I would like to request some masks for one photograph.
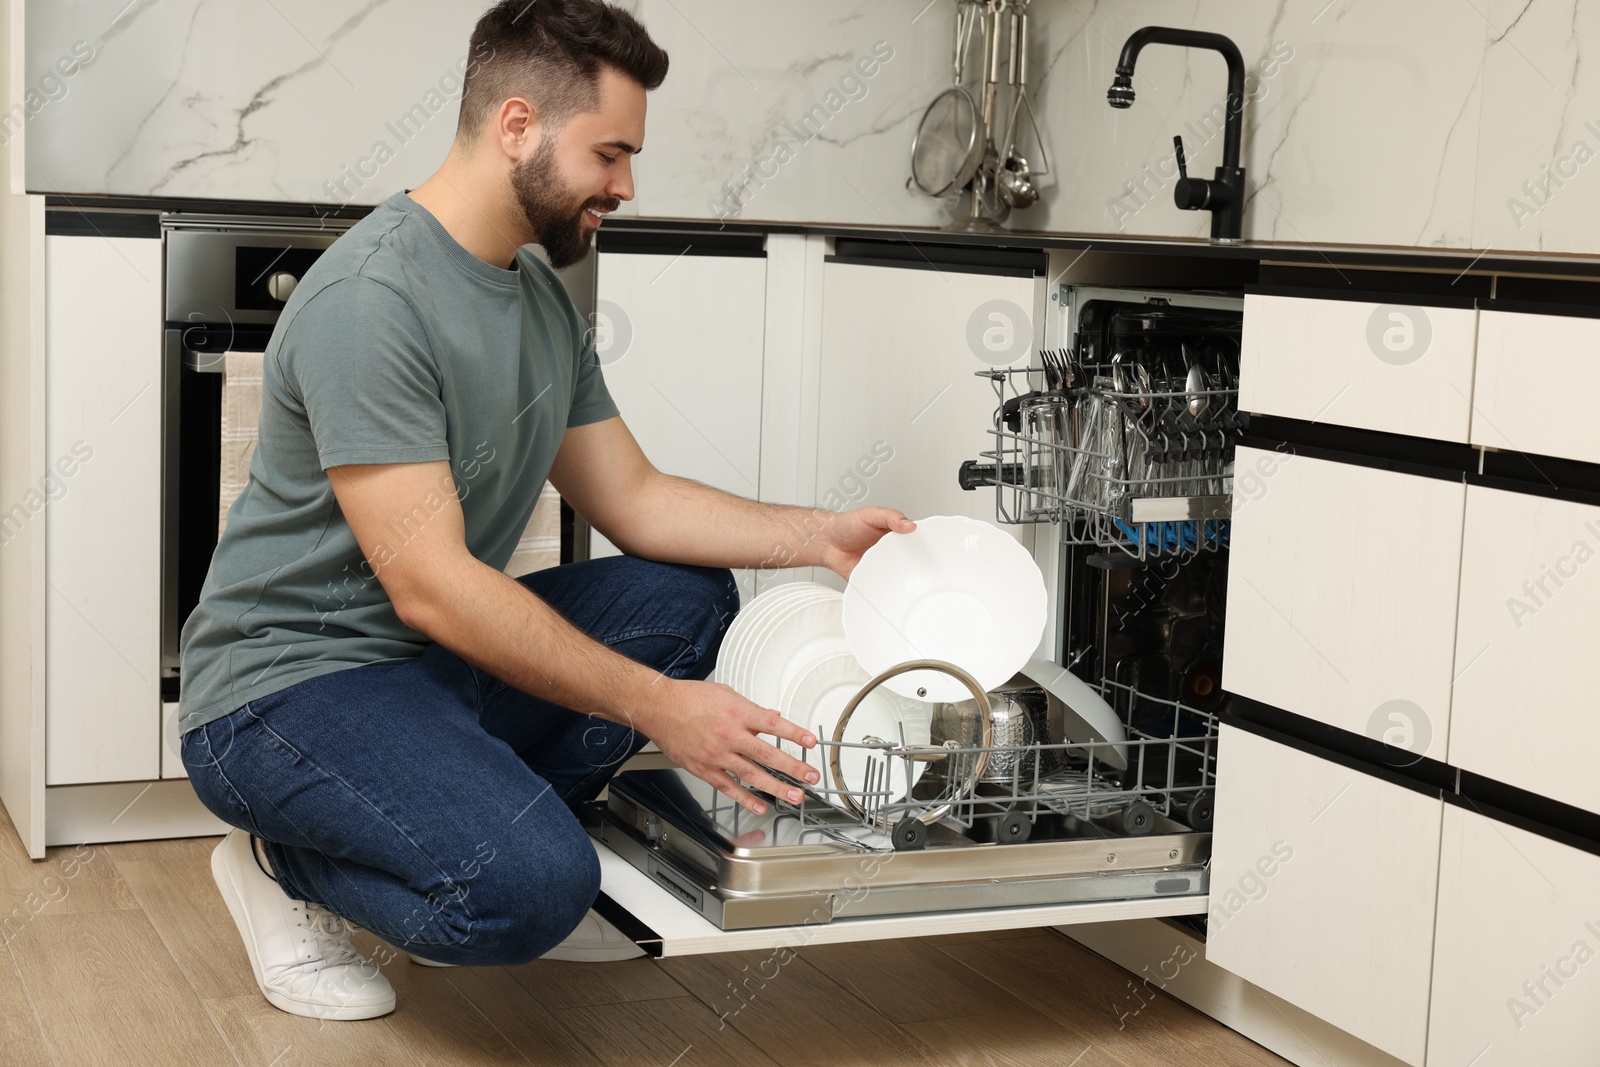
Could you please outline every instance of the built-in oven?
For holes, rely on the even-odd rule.
[[[162,217],[165,263],[163,472],[162,531],[161,678],[163,702],[177,702],[180,686],[179,635],[186,619],[197,603],[219,535],[222,411],[226,355],[230,352],[264,352],[282,309],[307,269],[352,223],[330,218],[303,222],[282,218],[171,213]]]

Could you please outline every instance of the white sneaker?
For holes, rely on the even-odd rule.
[[[313,1018],[343,1020],[367,1019],[387,1014],[395,1008],[395,993],[387,978],[352,945],[349,922],[313,902],[292,900],[256,861],[250,834],[235,827],[212,852],[211,866],[217,885],[244,942],[257,985],[268,1002],[285,1012]]]
[[[602,962],[628,959],[644,955],[644,950],[624,935],[613,925],[591,909],[569,936],[538,958],[545,959],[590,962]],[[445,967],[457,965],[429,960],[408,952],[413,962],[426,966]]]

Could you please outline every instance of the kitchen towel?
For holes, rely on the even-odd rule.
[[[221,460],[219,475],[219,539],[225,527],[229,508],[247,484],[251,460],[258,437],[262,392],[263,352],[229,352],[225,354],[220,429]],[[543,487],[529,521],[504,571],[513,577],[557,565],[560,561],[560,495],[548,481]]]
[[[561,548],[560,525],[561,497],[553,486],[546,482],[541,491],[527,526],[504,572],[514,577],[559,564]]]
[[[224,357],[224,376],[221,407],[218,534],[219,540],[226,525],[228,510],[247,484],[251,459],[257,439],[262,396],[264,353],[228,351]]]

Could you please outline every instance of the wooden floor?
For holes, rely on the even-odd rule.
[[[208,862],[216,838],[51,849],[46,862],[30,861],[0,808],[0,1061],[7,1067],[94,1064],[339,1065],[616,1064],[654,1067],[804,1065],[1050,1065],[1054,1067],[1248,1067],[1286,1062],[1167,996],[1137,985],[1127,973],[1050,929],[805,947],[792,960],[764,951],[597,964],[540,961],[518,968],[425,968],[362,932],[357,941],[397,988],[398,1008],[384,1019],[319,1023],[268,1006],[255,987],[244,950],[211,878]]]

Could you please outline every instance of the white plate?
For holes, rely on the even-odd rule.
[[[743,606],[724,636],[712,678],[740,691],[744,665],[759,642],[759,632],[764,629],[771,613],[778,611],[795,599],[816,595],[819,589],[832,590],[817,583],[788,583],[762,593]]]
[[[819,740],[832,741],[840,718],[848,702],[872,679],[849,651],[841,651],[815,658],[799,670],[779,703],[786,716],[806,723]],[[905,743],[925,746],[931,743],[932,705],[895,695],[882,685],[866,696],[853,712],[840,741],[858,745],[869,735],[897,744],[901,738],[900,723],[904,724]],[[869,760],[887,768],[889,780],[878,787],[890,790],[889,804],[906,798],[906,759],[879,755],[868,749],[844,747],[839,750],[844,788],[857,793],[865,788]],[[831,746],[818,744],[806,759],[824,775],[820,785],[831,791],[838,788],[829,768]],[[910,779],[913,786],[928,764],[912,760]],[[785,742],[782,746],[798,758],[796,747]],[[829,799],[842,804],[836,793]]]
[[[748,633],[739,652],[733,679],[729,682],[738,692],[757,703],[763,703],[752,695],[759,662],[771,655],[767,647],[774,637],[784,632],[789,620],[812,605],[829,602],[842,597],[837,591],[827,588],[794,594],[769,606]],[[762,706],[776,706],[769,703]]]
[[[830,595],[799,604],[776,620],[774,628],[767,633],[752,662],[744,696],[763,707],[778,708],[785,684],[807,660],[801,658],[810,649],[810,660],[825,652],[849,651],[843,636],[842,613],[843,594],[829,590]]]
[[[1043,576],[1028,550],[993,524],[959,516],[933,516],[919,520],[913,533],[888,533],[864,553],[852,574],[845,595],[843,621],[848,643],[863,668],[873,675],[912,659],[938,659],[952,663],[971,674],[986,691],[1002,685],[1033,656],[1046,623],[1047,595]],[[969,690],[953,676],[935,671],[912,671],[886,681],[883,685],[901,695],[929,702],[953,702],[972,698]]]

